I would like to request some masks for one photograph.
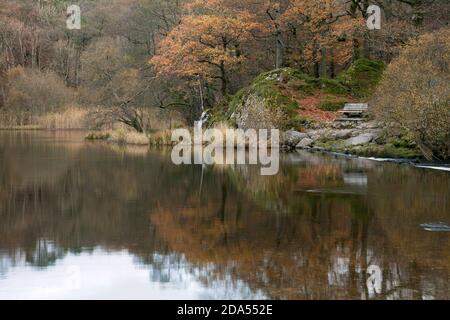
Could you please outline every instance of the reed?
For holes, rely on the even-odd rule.
[[[35,123],[42,129],[57,130],[80,130],[89,129],[88,121],[87,120],[88,110],[75,107],[70,107],[60,112],[51,113],[36,117]]]

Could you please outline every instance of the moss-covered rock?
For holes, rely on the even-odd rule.
[[[283,68],[263,73],[257,77],[246,87],[237,92],[230,100],[226,108],[221,108],[222,111],[214,115],[211,119],[217,119],[222,122],[230,121],[232,125],[243,128],[278,128],[283,130],[292,129],[302,129],[313,120],[301,117],[302,110],[308,110],[305,114],[311,115],[311,106],[320,110],[334,112],[342,108],[348,102],[353,100],[351,95],[359,98],[368,97],[373,91],[380,80],[384,69],[384,63],[363,59],[358,59],[345,71],[340,74],[337,79],[315,78],[307,75],[296,69],[290,68]],[[313,119],[322,121],[321,114],[313,115]],[[303,104],[307,105],[305,109]]]
[[[376,87],[380,81],[385,67],[384,63],[370,60],[368,59],[362,58],[353,62],[351,66],[346,70],[339,74],[337,80],[349,90],[353,96],[360,98],[366,98],[373,94]]]
[[[332,140],[320,141],[321,140],[314,142],[314,149],[321,150],[367,157],[389,158],[396,159],[416,159],[421,158],[421,154],[417,148],[411,147],[396,146],[391,143],[384,144],[382,145],[374,143],[354,146],[347,146],[344,140]]]
[[[342,85],[338,80],[325,78],[318,78],[308,77],[305,81],[315,89],[321,90],[321,92],[329,94],[340,95],[347,94],[349,93],[349,89]]]
[[[242,89],[231,98],[225,118],[234,120],[235,124],[239,127],[246,128],[264,128],[269,127],[283,129],[300,129],[314,121],[300,116],[298,110],[302,107],[298,101],[306,97],[319,93],[331,98],[324,104],[324,108],[337,109],[336,102],[341,108],[345,102],[342,99],[338,101],[337,95],[341,95],[348,94],[348,90],[336,80],[321,78],[313,78],[293,68],[283,68],[261,74],[248,86]]]
[[[345,152],[345,141],[343,140],[332,140],[320,139],[313,144],[315,149],[336,152]]]
[[[281,90],[283,86],[285,87],[295,83],[296,80],[301,80],[301,73],[294,69],[288,68],[284,68],[261,74],[248,86],[242,89],[235,95],[232,98],[229,105],[229,113],[233,113],[243,106],[249,96],[258,96],[265,100],[265,103],[268,108],[275,109],[280,108],[288,114],[292,114],[298,106],[297,103],[282,93]]]
[[[402,147],[396,146],[389,143],[384,145],[371,144],[345,149],[346,153],[349,153],[360,156],[373,157],[383,158],[404,159],[416,159],[421,158],[421,154],[416,148]]]
[[[420,151],[417,146],[407,134],[401,132],[394,135],[387,131],[380,128],[372,128],[376,123],[372,122],[358,125],[354,125],[354,129],[326,129],[314,130],[306,132],[314,141],[311,147],[316,150],[327,151],[366,157],[388,158],[397,159],[422,159]],[[372,136],[374,139],[368,139],[364,143],[364,139],[360,139],[361,143],[348,143],[351,141],[363,136]]]

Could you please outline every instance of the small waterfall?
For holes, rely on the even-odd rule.
[[[205,111],[203,111],[201,116],[199,120],[194,122],[194,128],[197,129],[202,129],[207,120],[208,120],[209,116],[207,112]]]
[[[208,114],[205,110],[205,106],[204,102],[203,93],[202,82],[200,76],[199,77],[199,88],[201,103],[201,107],[202,113],[199,121],[195,121],[194,124],[194,129],[197,130],[201,130],[208,119],[209,115]]]

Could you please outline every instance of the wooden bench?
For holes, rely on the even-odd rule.
[[[368,104],[364,103],[350,103],[345,105],[343,110],[339,111],[341,113],[350,118],[355,116],[360,117],[366,114],[368,110]]]

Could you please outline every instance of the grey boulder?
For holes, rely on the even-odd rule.
[[[310,148],[314,141],[313,139],[307,138],[303,138],[296,146],[296,148],[301,149]]]
[[[295,147],[297,144],[305,138],[308,138],[308,134],[299,132],[297,131],[289,130],[284,133],[284,135],[282,143],[284,145]]]
[[[345,145],[347,146],[351,146],[362,145],[367,144],[371,142],[375,139],[376,139],[376,134],[372,133],[364,133],[352,138],[350,138],[345,141]]]
[[[348,129],[344,129],[342,130],[337,130],[333,132],[332,137],[335,139],[345,139],[350,138],[354,130]]]

